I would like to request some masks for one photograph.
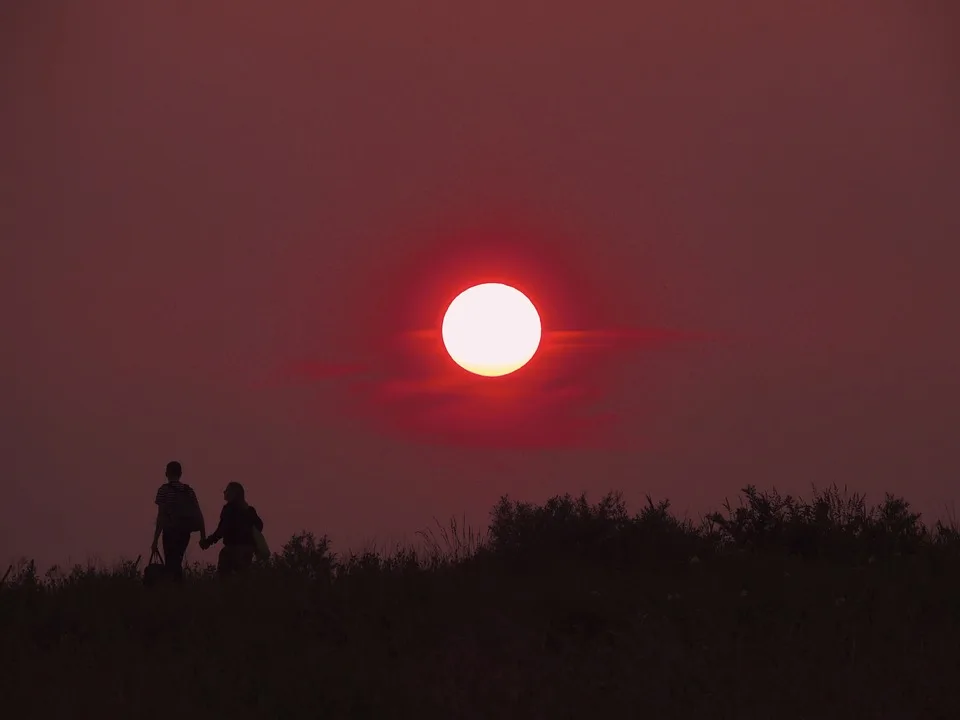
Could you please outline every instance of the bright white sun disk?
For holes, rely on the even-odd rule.
[[[442,336],[445,347],[453,360],[469,372],[488,377],[502,376],[514,372],[529,362],[537,351],[541,340],[541,321],[535,306],[524,294],[512,287],[499,283],[484,283],[470,288],[456,297],[447,309],[442,326]]]

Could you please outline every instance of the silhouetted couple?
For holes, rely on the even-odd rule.
[[[158,509],[151,551],[157,554],[159,542],[162,534],[164,564],[169,575],[177,581],[183,580],[183,560],[192,532],[200,532],[199,546],[205,550],[222,539],[223,545],[218,560],[218,573],[222,576],[230,575],[250,568],[257,550],[257,534],[262,532],[263,522],[253,507],[246,503],[244,487],[238,482],[228,482],[223,494],[225,503],[221,511],[219,524],[213,533],[206,535],[203,516],[195,491],[182,480],[182,465],[174,460],[166,465],[166,481],[157,491],[155,501]]]

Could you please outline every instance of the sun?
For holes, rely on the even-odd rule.
[[[471,373],[488,377],[502,376],[514,372],[528,363],[536,353],[541,340],[541,322],[539,314],[532,302],[519,290],[501,283],[487,283],[474,286],[464,291],[451,302],[443,318],[442,329],[443,342],[451,358],[460,366]]]

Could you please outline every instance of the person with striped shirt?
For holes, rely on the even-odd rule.
[[[183,560],[192,532],[199,531],[201,546],[205,543],[206,537],[203,517],[196,494],[190,486],[182,482],[182,465],[176,461],[172,461],[167,464],[165,473],[167,481],[158,488],[155,499],[157,514],[151,551],[157,552],[161,534],[163,542],[163,559],[169,576],[178,582],[183,579]]]

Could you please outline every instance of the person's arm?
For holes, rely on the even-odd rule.
[[[252,517],[251,519],[254,526],[258,531],[262,532],[264,525],[263,521],[259,516],[255,509],[251,507],[250,509]]]
[[[155,503],[157,506],[157,515],[155,521],[155,525],[153,539],[151,545],[151,551],[155,553],[158,549],[159,538],[163,528],[163,488],[161,487],[157,492],[155,498]]]
[[[199,518],[199,525],[200,541],[201,543],[205,542],[207,538],[205,530],[205,522],[202,510],[195,493],[191,487],[191,492],[193,501],[196,505]]]
[[[162,530],[162,509],[158,506],[152,543],[151,544],[151,551],[157,551],[158,549],[159,540]]]
[[[209,547],[217,542],[222,538],[225,518],[227,510],[225,506],[221,512],[219,524],[212,534],[206,537],[205,545]]]

